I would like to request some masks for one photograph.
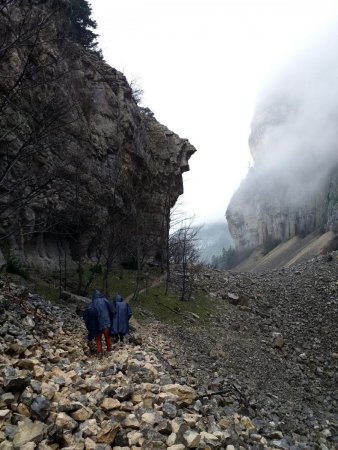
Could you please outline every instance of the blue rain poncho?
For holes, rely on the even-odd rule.
[[[83,316],[88,332],[88,340],[94,339],[97,333],[102,332],[104,328],[110,328],[112,323],[115,311],[114,306],[110,304],[101,292],[95,289],[92,296],[92,301],[87,307],[85,311]]]
[[[86,327],[88,331],[88,340],[90,341],[95,339],[96,335],[98,332],[98,314],[96,309],[92,303],[90,303],[86,308],[84,312],[83,317]]]
[[[124,302],[122,297],[120,295],[116,295],[114,302],[116,312],[113,318],[111,329],[111,334],[125,334],[129,333],[129,320],[132,315],[132,311],[128,303]]]

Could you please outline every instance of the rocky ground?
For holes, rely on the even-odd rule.
[[[141,336],[134,333],[126,344],[115,346],[112,352],[99,359],[88,351],[82,320],[73,312],[55,305],[14,285],[2,284],[0,302],[0,449],[46,450],[53,449],[160,449],[181,450],[192,448],[237,450],[254,449],[336,449],[338,444],[335,422],[337,418],[337,324],[338,260],[336,252],[330,257],[319,257],[295,268],[264,274],[234,274],[204,269],[195,281],[209,295],[215,311],[205,322],[192,315],[184,327],[165,326],[152,318],[141,330]]]
[[[293,268],[260,274],[240,274],[203,270],[196,280],[198,287],[208,293],[214,305],[214,312],[203,326],[194,318],[195,324],[176,328],[150,323],[148,331],[155,344],[163,334],[169,343],[172,365],[179,373],[194,374],[198,378],[197,385],[204,387],[206,393],[225,391],[223,399],[230,407],[226,410],[246,413],[253,421],[257,433],[265,436],[272,447],[285,449],[294,448],[338,448],[337,421],[338,394],[337,390],[338,342],[337,324],[338,320],[338,252],[326,256],[321,256]],[[247,441],[243,448],[262,448],[249,445]],[[214,401],[218,396],[209,395]]]

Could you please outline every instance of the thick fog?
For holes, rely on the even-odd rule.
[[[307,49],[297,56],[284,68],[278,74],[261,93],[258,100],[249,141],[251,150],[255,163],[254,173],[269,184],[293,191],[294,198],[303,197],[304,191],[309,195],[317,192],[328,179],[329,172],[338,164],[338,30],[332,30],[322,35],[320,39],[311,43]]]

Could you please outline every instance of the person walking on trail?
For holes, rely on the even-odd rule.
[[[88,333],[88,340],[91,341],[95,338],[97,354],[102,355],[103,351],[102,346],[102,333],[104,336],[108,352],[111,351],[112,345],[110,334],[110,329],[115,313],[114,305],[111,305],[101,292],[94,289],[91,302],[87,307],[83,316]]]
[[[129,334],[129,320],[132,316],[132,312],[131,308],[128,303],[124,302],[124,300],[118,293],[114,298],[113,302],[115,307],[116,312],[113,318],[111,329],[111,333],[113,337],[114,343],[119,341],[123,342],[125,334]]]

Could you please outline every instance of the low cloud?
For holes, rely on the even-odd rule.
[[[254,175],[265,180],[267,185],[292,190],[294,201],[303,197],[305,192],[309,195],[315,194],[327,182],[330,172],[338,166],[338,29],[327,31],[317,42],[312,42],[310,47],[280,71],[278,75],[260,94],[252,124],[252,130],[249,140],[250,147],[255,162]]]

